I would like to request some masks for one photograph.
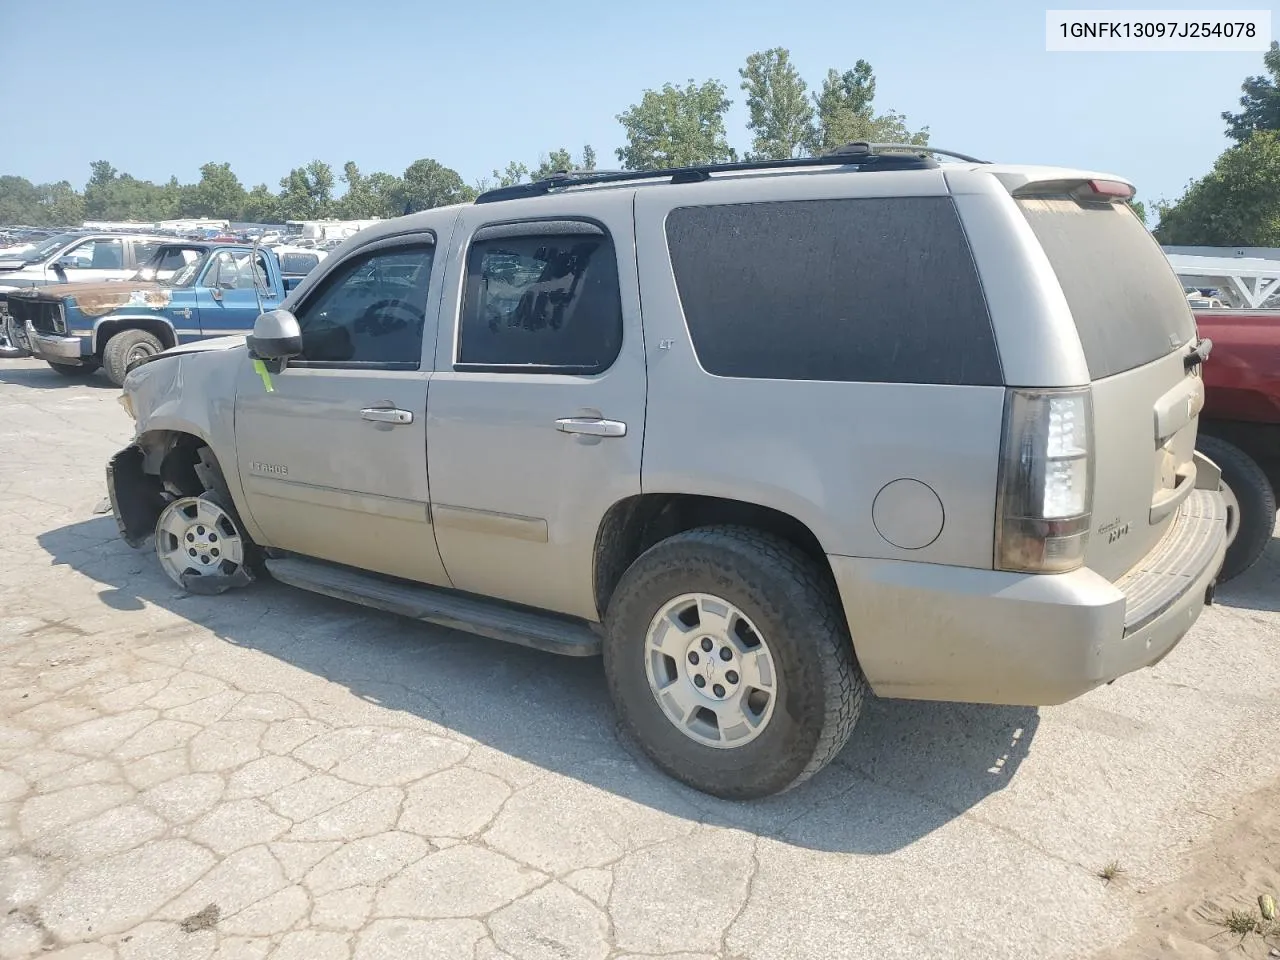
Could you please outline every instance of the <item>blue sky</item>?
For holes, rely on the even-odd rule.
[[[751,51],[785,45],[810,86],[819,84],[828,67],[849,68],[859,57],[871,61],[878,79],[876,107],[903,112],[912,126],[929,125],[933,144],[992,159],[1078,166],[1117,172],[1136,181],[1141,198],[1177,197],[1189,179],[1203,175],[1226,145],[1219,113],[1235,107],[1244,77],[1262,72],[1262,53],[1047,53],[1044,49],[1044,5],[1008,0],[913,0],[907,3],[788,3],[649,0],[643,4],[507,2],[465,4],[402,0],[150,4],[70,0],[49,4],[0,0],[0,33],[5,50],[1,84],[7,124],[0,152],[0,172],[83,185],[90,161],[102,158],[143,179],[193,181],[202,162],[229,161],[246,186],[266,181],[273,189],[289,168],[314,158],[399,173],[414,159],[433,156],[472,182],[514,158],[532,164],[548,149],[593,144],[603,167],[617,165],[612,151],[623,141],[616,115],[662,83],[717,78],[731,87],[730,137],[740,149],[749,143],[737,70]],[[1101,4],[1059,2],[1054,8],[1098,8]]]

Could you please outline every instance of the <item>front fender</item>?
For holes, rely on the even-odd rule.
[[[229,494],[248,534],[259,543],[265,542],[247,508],[238,470],[234,429],[235,394],[240,365],[246,362],[245,349],[241,346],[199,352],[164,354],[134,368],[125,380],[124,390],[131,400],[136,421],[136,441],[146,447],[148,435],[180,433],[196,437],[211,449],[222,470]]]
[[[116,454],[108,463],[106,470],[107,489],[113,514],[122,537],[131,547],[138,548],[144,546],[153,534],[157,520],[166,503],[163,487],[158,476],[146,473],[144,469],[145,457],[140,445],[132,444]]]

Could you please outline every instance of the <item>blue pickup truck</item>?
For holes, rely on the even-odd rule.
[[[175,242],[157,249],[152,262],[170,267],[155,274],[165,279],[58,284],[10,292],[8,302],[11,328],[20,345],[67,377],[85,377],[102,368],[113,383],[121,386],[130,367],[139,360],[175,346],[213,337],[249,334],[260,311],[276,308],[302,277],[282,275],[280,260],[272,250],[244,245]]]

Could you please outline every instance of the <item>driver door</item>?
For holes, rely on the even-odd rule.
[[[249,251],[237,253],[230,250],[219,250],[211,258],[197,287],[197,300],[201,337],[211,337],[249,334],[259,312],[258,305],[260,295],[264,301],[270,298],[255,287]],[[256,255],[259,288],[267,283],[266,263],[262,253]],[[264,302],[264,309],[271,309],[275,304],[273,299],[270,304]]]
[[[303,354],[271,377],[273,390],[269,393],[246,356],[237,383],[235,426],[237,464],[250,514],[271,547],[429,584],[449,586],[430,523],[426,436],[426,407],[431,355],[435,342],[443,264],[435,265],[434,236],[422,232],[376,242],[346,258],[294,309],[303,334]]]

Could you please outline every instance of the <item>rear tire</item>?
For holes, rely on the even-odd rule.
[[[606,617],[603,665],[621,721],[655,763],[671,776],[705,793],[728,799],[757,799],[790,789],[822,769],[846,744],[861,708],[867,686],[855,658],[844,615],[829,575],[804,553],[782,539],[747,528],[724,526],[699,528],[673,536],[648,550],[628,568],[612,597]],[[771,702],[762,699],[771,688]]]
[[[1220,467],[1224,486],[1229,488],[1229,501],[1233,501],[1239,516],[1230,519],[1236,526],[1235,538],[1227,550],[1219,581],[1224,582],[1238,576],[1257,562],[1272,538],[1276,521],[1275,495],[1267,476],[1260,466],[1241,449],[1216,437],[1201,435],[1197,442],[1197,448]]]
[[[63,376],[73,379],[86,379],[94,374],[99,368],[99,364],[95,361],[78,365],[57,363],[52,361],[46,361],[50,368]]]
[[[157,337],[146,330],[128,329],[115,334],[109,339],[103,351],[103,364],[112,383],[118,387],[122,386],[132,364],[142,359],[159,353],[165,348]]]

